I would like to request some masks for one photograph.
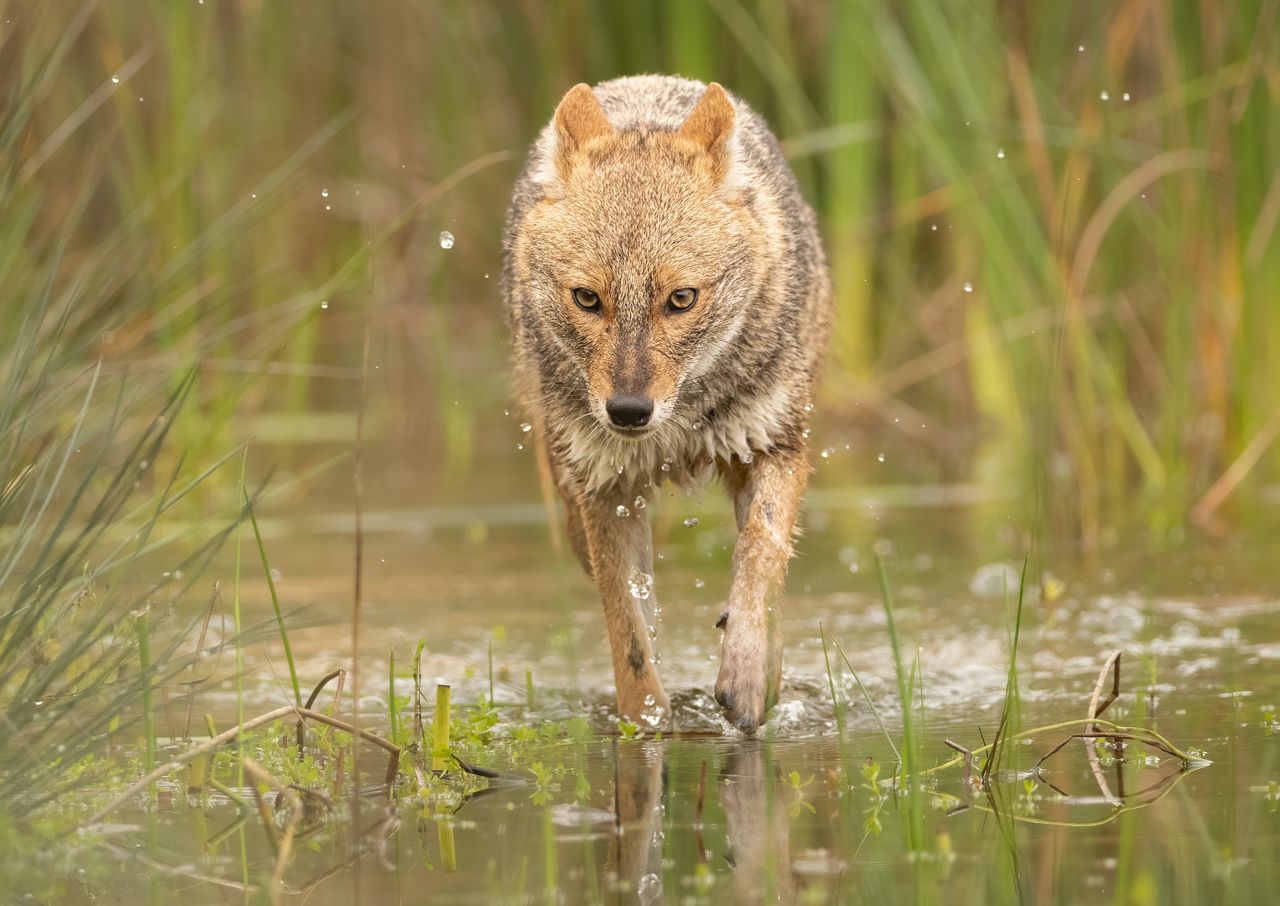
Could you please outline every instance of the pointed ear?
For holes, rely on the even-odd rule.
[[[729,141],[733,131],[735,116],[733,104],[720,84],[713,82],[708,87],[680,129],[679,134],[693,142],[727,168]]]
[[[569,90],[559,103],[554,116],[554,122],[558,140],[557,157],[564,162],[568,155],[579,150],[594,139],[613,135],[615,131],[594,93],[586,83],[579,83]]]

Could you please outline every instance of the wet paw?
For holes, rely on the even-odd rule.
[[[659,684],[618,691],[618,712],[620,717],[634,723],[642,730],[651,732],[664,729],[670,718],[671,710],[668,697]]]
[[[752,733],[763,723],[772,704],[764,656],[751,658],[725,650],[715,688],[715,698],[725,711],[726,719],[744,733]]]

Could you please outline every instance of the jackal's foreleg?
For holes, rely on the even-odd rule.
[[[618,516],[618,501],[605,494],[584,494],[578,498],[577,510],[588,550],[592,574],[600,591],[614,668],[619,713],[647,729],[656,729],[669,716],[669,703],[656,672],[647,617],[654,607],[651,533],[647,516],[642,510]]]
[[[733,462],[722,470],[735,506],[739,531],[733,559],[733,572],[729,601],[719,624],[723,631],[720,671],[716,683],[716,698],[725,709],[729,720],[745,732],[755,731],[776,701],[780,683],[782,647],[777,610],[809,469],[803,451],[777,451],[756,456],[751,463]]]

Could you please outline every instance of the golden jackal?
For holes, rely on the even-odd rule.
[[[816,368],[829,335],[833,304],[827,266],[813,215],[763,118],[720,86],[664,76],[638,76],[570,89],[535,143],[513,193],[505,237],[504,292],[513,330],[517,391],[567,511],[568,535],[602,596],[621,715],[658,727],[670,707],[655,668],[645,610],[653,606],[651,535],[643,503],[665,479],[687,486],[716,473],[733,498],[738,529],[730,597],[717,625],[723,632],[716,697],[733,723],[750,733],[762,722],[778,696],[782,647],[775,614],[807,478],[806,428]]]

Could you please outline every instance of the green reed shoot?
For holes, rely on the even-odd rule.
[[[395,653],[393,648],[389,655],[388,678],[388,690],[387,694],[389,727],[388,736],[394,742],[400,744],[401,740],[400,717],[396,694],[395,681]]]
[[[303,700],[295,663],[289,640],[284,618],[271,568],[269,564],[262,536],[256,518],[255,507],[242,486],[243,504],[252,526],[269,592],[295,696],[295,703],[301,705]]]
[[[903,664],[895,619],[893,598],[884,557],[877,549],[874,554],[893,658],[903,723],[903,739],[900,754],[900,783],[906,787],[909,817],[906,827],[909,847],[914,851],[922,850],[924,837],[923,820],[924,798],[914,775],[919,767],[920,745],[913,710],[912,681]]]
[[[149,612],[144,608],[134,620],[138,644],[138,649],[145,748],[144,753],[144,769],[148,774],[156,767],[156,735],[153,690],[153,682],[151,650],[151,624]],[[156,800],[156,788],[154,783],[148,787],[148,795],[153,804]]]

